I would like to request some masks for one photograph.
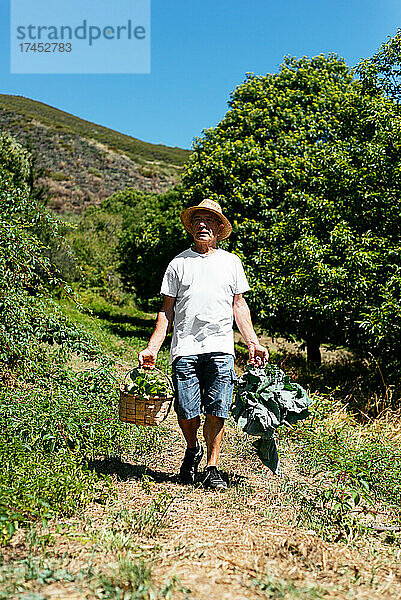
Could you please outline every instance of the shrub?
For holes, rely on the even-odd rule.
[[[85,467],[86,458],[97,453],[117,451],[121,429],[110,399],[116,391],[106,367],[107,363],[96,340],[64,317],[51,297],[57,290],[70,293],[51,263],[42,240],[46,238],[55,242],[60,236],[60,229],[57,221],[29,195],[27,180],[29,173],[29,156],[12,140],[2,135],[0,145],[0,345],[0,462],[2,466],[0,477],[0,541],[8,539],[19,524],[58,512],[69,514],[92,499],[99,490],[98,478]],[[64,367],[71,350],[96,362],[97,366],[78,376]]]

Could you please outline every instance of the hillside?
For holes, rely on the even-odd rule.
[[[97,204],[116,191],[129,187],[144,191],[162,192],[170,188],[179,180],[182,167],[191,153],[187,150],[148,143],[79,118],[50,106],[24,97],[0,94],[0,129],[9,132],[25,147],[31,151],[35,160],[35,169],[38,175],[37,185],[43,186],[49,206],[58,212],[82,212],[89,204]]]

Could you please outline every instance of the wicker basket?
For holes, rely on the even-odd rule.
[[[125,384],[126,380],[130,373],[129,371],[124,379],[122,386],[120,387],[119,408],[119,419],[123,422],[144,426],[153,426],[161,424],[167,417],[172,406],[174,390],[170,378],[164,373],[158,369],[153,368],[166,378],[171,388],[172,392],[171,396],[162,397],[160,396],[154,396],[144,397],[131,394],[126,391]]]

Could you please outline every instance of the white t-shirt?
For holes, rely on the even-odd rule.
[[[170,352],[170,364],[176,357],[216,352],[222,352],[234,355],[233,316],[233,295],[247,292],[250,288],[239,257],[219,248],[211,254],[199,254],[191,249],[187,249],[175,257],[168,265],[161,285],[161,294],[176,297],[173,334]]]

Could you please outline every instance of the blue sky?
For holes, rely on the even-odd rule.
[[[335,51],[351,65],[372,54],[389,35],[394,35],[401,22],[401,2],[397,0],[244,0],[151,0],[151,74],[66,75],[10,74],[9,27],[9,0],[0,0],[0,93],[21,95],[41,101],[91,121],[134,136],[145,141],[189,148],[194,137],[200,135],[203,129],[216,125],[227,111],[227,102],[233,89],[244,80],[246,72],[261,74],[277,71],[284,55],[311,56]]]

